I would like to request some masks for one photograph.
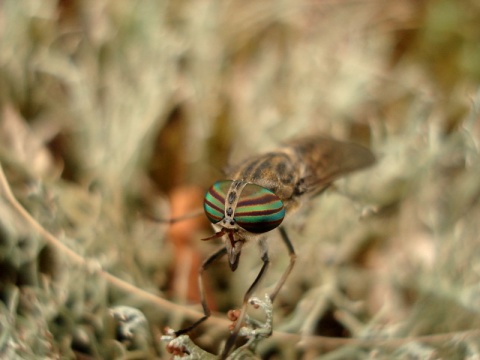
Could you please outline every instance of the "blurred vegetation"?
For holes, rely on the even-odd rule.
[[[379,159],[376,167],[339,181],[335,189],[310,202],[285,224],[298,254],[297,265],[275,303],[274,336],[260,343],[257,353],[262,359],[463,359],[480,357],[480,290],[480,170],[479,151],[480,129],[480,3],[475,0],[368,1],[364,0],[168,1],[86,0],[4,0],[0,2],[0,163],[15,196],[40,226],[12,202],[5,182],[0,190],[0,358],[16,359],[74,358],[81,359],[148,359],[169,357],[159,337],[167,325],[177,329],[194,319],[189,304],[199,310],[195,275],[199,264],[218,244],[198,240],[211,234],[203,219],[170,225],[153,222],[146,214],[162,219],[181,215],[200,208],[204,190],[222,176],[222,167],[275,146],[290,137],[318,132],[368,145]],[[207,271],[207,295],[217,314],[191,336],[203,348],[216,354],[229,329],[219,318],[238,305],[262,263],[254,245],[244,251],[240,268],[232,275],[224,262]],[[280,276],[289,259],[274,231],[270,240],[272,266],[258,296]],[[118,278],[155,296],[118,285]],[[178,306],[169,309],[151,298],[165,299]]]

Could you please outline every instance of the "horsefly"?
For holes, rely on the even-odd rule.
[[[203,272],[215,261],[227,255],[230,270],[235,271],[239,264],[242,247],[247,242],[256,241],[259,245],[263,264],[257,276],[244,295],[242,306],[233,318],[235,324],[220,358],[226,358],[234,346],[236,339],[245,317],[248,301],[265,274],[269,264],[269,258],[266,240],[269,232],[277,228],[290,256],[290,263],[269,295],[271,301],[273,302],[294,266],[296,255],[292,244],[282,224],[284,217],[292,213],[306,200],[324,191],[338,178],[354,171],[362,169],[374,164],[375,159],[371,151],[362,146],[319,136],[309,136],[287,142],[277,150],[249,158],[239,164],[228,169],[225,180],[216,181],[207,191],[204,200],[204,210],[207,217],[212,224],[215,234],[205,240],[220,238],[223,242],[223,246],[204,261],[199,271],[199,287],[204,315],[190,326],[173,333],[178,336],[189,332],[207,319],[211,313],[206,301],[202,276]]]

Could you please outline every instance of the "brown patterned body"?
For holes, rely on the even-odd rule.
[[[228,179],[239,180],[260,185],[274,192],[283,202],[288,213],[295,209],[303,199],[319,193],[329,186],[336,179],[353,171],[367,167],[375,163],[375,158],[371,151],[360,145],[319,136],[311,136],[289,141],[277,150],[249,158],[240,164],[229,169],[227,173]]]

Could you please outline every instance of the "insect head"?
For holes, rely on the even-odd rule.
[[[208,239],[220,237],[228,234],[229,241],[225,241],[231,269],[234,271],[238,265],[238,261],[241,247],[245,241],[244,237],[245,233],[260,234],[273,230],[280,225],[285,216],[285,209],[283,203],[277,195],[268,189],[258,185],[237,180],[222,180],[213,184],[207,192],[204,199],[204,207],[205,213],[210,222],[220,229],[216,234]]]

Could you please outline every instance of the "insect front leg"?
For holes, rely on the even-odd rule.
[[[290,258],[290,262],[287,268],[282,275],[271,294],[269,295],[272,303],[273,303],[275,298],[280,290],[284,284],[287,278],[291,272],[295,264],[296,258],[296,254],[292,244],[283,226],[278,227],[282,239],[288,250]]]
[[[261,258],[263,262],[263,265],[254,281],[246,292],[244,296],[241,308],[238,316],[235,316],[235,326],[232,331],[230,336],[227,341],[221,356],[220,358],[224,359],[228,356],[234,345],[246,314],[248,302],[252,295],[264,276],[268,268],[270,262],[268,254],[268,248],[264,236],[258,241],[260,248],[261,254]]]
[[[195,322],[191,325],[181,330],[175,331],[175,335],[178,336],[188,333],[194,329],[203,322],[210,317],[211,313],[210,309],[206,300],[203,278],[203,273],[209,266],[212,263],[224,256],[227,252],[226,248],[222,247],[205,260],[199,270],[198,277],[198,284],[200,293],[202,308],[203,306],[204,316]]]
[[[156,217],[156,216],[149,213],[145,213],[144,216],[150,220],[159,223],[172,224],[186,220],[199,217],[204,215],[204,213],[203,209],[199,209],[180,216],[176,216],[171,218],[165,219]]]

